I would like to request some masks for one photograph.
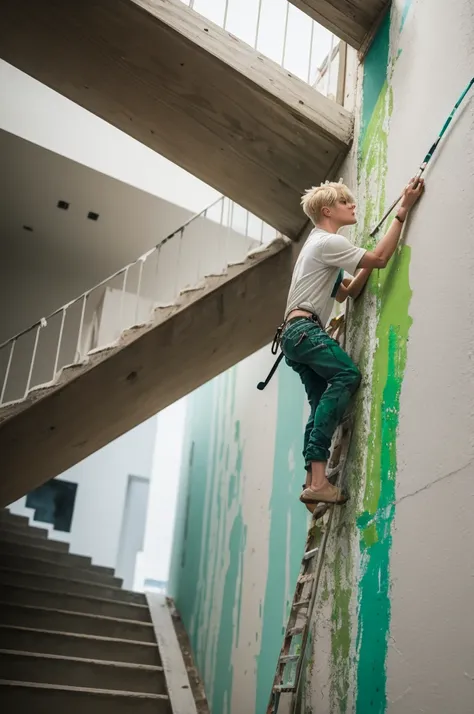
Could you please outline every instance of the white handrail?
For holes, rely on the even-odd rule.
[[[67,364],[77,364],[89,350],[85,343],[96,349],[118,339],[123,330],[149,319],[154,309],[163,304],[162,290],[168,291],[164,304],[174,304],[182,291],[199,285],[207,274],[226,273],[228,265],[235,260],[235,245],[239,245],[238,252],[242,261],[250,248],[263,243],[266,224],[222,195],[157,243],[153,248],[79,296],[15,335],[0,345],[0,368],[3,374],[0,378],[0,405],[26,397],[31,388],[53,381],[60,370]],[[110,323],[106,331],[108,337],[104,337],[100,318],[105,298],[115,293],[114,324],[112,337]],[[236,218],[236,208],[244,212],[240,227]],[[209,220],[209,228],[201,230],[197,221]],[[267,227],[272,239],[278,236],[276,229]],[[224,232],[220,234],[218,229],[211,229],[212,224],[223,228]],[[210,246],[209,240],[215,240],[217,244]],[[239,244],[238,235],[243,237]]]

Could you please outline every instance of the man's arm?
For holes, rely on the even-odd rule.
[[[348,297],[355,299],[360,295],[372,271],[370,268],[363,268],[358,271],[353,279],[344,279],[338,289],[335,298],[339,303],[343,303]]]
[[[339,287],[335,299],[342,304],[349,296],[355,299],[359,296],[368,280],[373,269],[384,269],[397,248],[402,229],[402,224],[399,220],[394,219],[388,231],[375,248],[373,252],[367,251],[360,261],[356,275],[353,279],[344,279]],[[400,219],[404,222],[410,210],[423,193],[424,187],[424,182],[421,178],[417,186],[413,188],[414,180],[412,179],[404,192],[402,203],[397,213]]]
[[[404,192],[404,196],[400,207],[397,212],[397,214],[401,220],[394,219],[388,231],[379,242],[373,251],[367,251],[358,264],[358,268],[377,269],[384,269],[397,248],[402,229],[402,222],[404,222],[410,210],[423,193],[424,187],[424,180],[420,179],[415,189],[413,178]]]

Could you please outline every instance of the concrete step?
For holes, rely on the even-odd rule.
[[[161,666],[161,661],[158,648],[156,643],[72,633],[59,632],[30,628],[0,625],[0,649],[15,650],[84,658],[157,666]]]
[[[149,606],[132,603],[123,603],[110,599],[81,595],[77,595],[67,592],[53,592],[34,587],[24,587],[0,583],[0,601],[26,605],[59,609],[71,612],[94,614],[142,622],[150,622]]]
[[[29,518],[26,516],[18,515],[13,513],[7,509],[0,509],[0,522],[8,522],[20,525],[29,526]]]
[[[8,650],[0,650],[0,669],[3,678],[9,680],[41,683],[48,684],[67,684],[67,686],[130,691],[154,694],[166,694],[166,686],[162,667],[130,664],[122,662],[115,662],[93,659],[86,659],[56,655]]]
[[[47,539],[49,531],[47,529],[21,524],[17,524],[14,522],[4,521],[0,521],[0,539],[3,533],[8,533],[22,535],[31,535],[37,538],[43,539]]]
[[[90,557],[60,552],[42,547],[38,542],[38,545],[24,544],[9,542],[0,542],[0,552],[18,556],[31,557],[49,561],[72,567],[84,567],[88,568],[92,566],[92,562]],[[113,575],[114,573],[112,568],[100,568],[105,573]],[[93,566],[96,568],[100,566]]]
[[[0,567],[7,568],[13,568],[37,574],[47,574],[61,578],[71,578],[75,580],[84,580],[112,587],[120,588],[123,580],[107,573],[99,566],[90,565],[89,567],[84,567],[70,566],[45,559],[12,554],[13,553],[0,552]]]
[[[151,623],[140,622],[117,618],[66,611],[59,608],[50,608],[38,606],[28,606],[0,600],[0,624],[78,634],[84,634],[143,642],[156,643],[154,631]]]
[[[60,541],[56,541],[35,536],[31,531],[33,529],[27,529],[24,534],[15,532],[7,531],[0,532],[0,547],[7,543],[12,543],[16,544],[36,547],[36,543],[43,549],[64,552],[68,553],[69,549],[69,544]]]
[[[37,573],[20,570],[16,568],[4,568],[0,566],[0,583],[9,584],[24,587],[32,587],[54,592],[66,592],[77,595],[85,595],[147,606],[145,594],[124,590],[118,587],[112,587],[88,581],[86,572],[80,579],[73,579],[69,577],[60,577],[43,573]]]
[[[0,680],[0,701],[7,712],[13,712],[22,709],[39,714],[49,714],[56,711],[66,710],[68,714],[125,714],[168,714],[172,714],[170,703],[167,695],[133,693],[129,692],[92,689],[33,683],[26,683],[4,680]]]

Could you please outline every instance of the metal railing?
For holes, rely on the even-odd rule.
[[[346,46],[336,36],[286,0],[180,0],[187,6],[237,37],[325,95],[342,104],[342,100],[336,90],[340,83],[339,72],[342,67],[339,61],[340,50]]]
[[[0,345],[0,406],[24,398],[34,387],[50,385],[64,366],[81,363],[91,350],[104,348],[115,343],[125,329],[148,322],[156,308],[173,305],[184,290],[198,288],[207,275],[226,274],[228,266],[244,261],[250,251],[274,240],[278,232],[227,198],[222,197],[161,240],[149,251],[90,289]]]

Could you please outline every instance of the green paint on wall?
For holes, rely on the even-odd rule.
[[[237,588],[238,579],[242,577],[242,555],[244,549],[245,531],[241,513],[233,521],[229,542],[230,557],[225,579],[225,583],[222,601],[222,610],[219,624],[215,663],[212,675],[214,681],[211,711],[226,714],[230,714],[230,707],[233,676],[232,655],[234,636],[234,611],[240,613],[241,590]]]
[[[405,0],[405,3],[402,12],[400,27],[399,31],[401,32],[403,29],[409,12],[412,4],[412,0]]]
[[[363,105],[361,123],[361,129],[359,139],[359,146],[361,146],[364,140],[366,131],[371,119],[383,86],[387,78],[387,70],[389,54],[390,20],[390,13],[387,13],[367,54],[364,63],[363,94]]]
[[[392,523],[395,512],[397,457],[396,451],[401,389],[406,362],[408,334],[411,322],[408,312],[411,295],[409,284],[410,249],[404,246],[381,285],[382,303],[376,335],[378,343],[374,364],[372,405],[370,421],[374,436],[369,448],[366,491],[364,499],[365,510],[359,522],[362,533],[360,544],[362,576],[359,586],[357,701],[356,714],[383,714],[386,710],[386,662],[390,624],[390,553],[392,541]],[[376,530],[376,538],[367,538],[368,529]]]
[[[236,367],[192,394],[191,400],[192,413],[187,429],[187,442],[195,441],[194,457],[190,474],[190,506],[188,519],[185,563],[181,570],[177,604],[188,632],[198,668],[203,678],[212,712],[230,714],[233,679],[232,655],[239,639],[243,564],[247,528],[243,521],[241,505],[243,478],[243,446],[239,421],[234,417],[236,378]]]
[[[303,414],[305,394],[298,377],[286,365],[278,371],[278,399],[273,484],[270,500],[270,526],[268,560],[268,571],[265,596],[262,611],[262,628],[260,653],[257,658],[257,683],[255,712],[259,714],[266,711],[278,657],[304,548],[308,524],[306,511],[298,499],[304,475],[304,462],[301,454],[303,439]],[[288,559],[290,564],[288,578],[286,571]]]
[[[352,588],[350,579],[351,561],[342,547],[337,547],[333,567],[333,604],[331,621],[331,664],[335,675],[331,679],[330,697],[331,705],[331,711],[337,711],[342,714],[346,712],[350,678],[350,671],[352,664],[350,659],[351,639],[350,604],[352,593]]]
[[[367,431],[358,433],[365,440],[358,442],[358,448],[366,448],[366,474],[361,513],[357,521],[361,562],[361,577],[359,582],[358,603],[356,714],[384,714],[386,710],[386,663],[390,625],[390,555],[392,540],[392,523],[395,512],[395,503],[397,460],[397,435],[401,390],[406,362],[408,335],[411,323],[409,312],[411,293],[409,282],[410,248],[401,247],[386,270],[374,273],[368,286],[375,312],[376,327],[373,359],[369,360],[370,343],[367,339],[364,348],[366,364],[372,365],[370,393],[370,417]],[[360,188],[366,199],[364,230],[368,232],[386,206],[385,188],[389,123],[393,108],[393,94],[387,78],[389,25],[382,30],[382,36],[372,49],[378,52],[380,67],[366,66],[365,75],[375,72],[376,82],[364,81],[364,88],[371,88],[368,96],[364,95],[365,130],[360,146],[359,166]],[[379,94],[375,101],[371,90],[379,85]],[[380,85],[383,65],[385,75]]]
[[[351,689],[356,687],[355,676],[352,625],[352,605],[355,601],[353,586],[356,575],[353,559],[353,544],[358,532],[355,524],[358,514],[359,497],[364,481],[364,458],[367,448],[367,431],[364,425],[364,393],[361,389],[355,400],[356,417],[347,474],[351,500],[344,510],[335,514],[334,529],[335,535],[330,539],[329,550],[333,555],[333,561],[327,565],[332,571],[331,593],[332,611],[330,678],[330,710],[332,714],[346,714]],[[369,238],[370,230],[385,206],[385,184],[387,169],[387,123],[393,107],[392,95],[387,82],[389,54],[390,16],[386,16],[366,58],[364,69],[362,125],[359,140],[359,203],[363,208],[358,231],[358,243],[369,249],[374,246],[375,240]],[[371,310],[367,298],[378,293],[378,273],[372,277],[364,298],[355,304],[349,327],[349,344],[354,345],[362,341],[362,348],[357,350],[359,367],[367,379],[371,364],[369,357],[369,317]],[[375,536],[369,530],[366,535],[369,541]]]
[[[199,581],[199,573],[201,557],[201,543],[206,525],[202,518],[195,518],[195,512],[205,512],[206,481],[210,472],[209,465],[209,438],[208,433],[209,425],[212,421],[212,412],[215,384],[211,381],[190,397],[189,410],[190,414],[187,426],[186,442],[187,446],[194,440],[193,461],[191,465],[183,459],[183,468],[189,469],[188,490],[188,496],[192,509],[187,515],[187,523],[185,527],[186,539],[184,545],[183,557],[177,581],[176,603],[193,644],[196,645],[196,630],[191,628],[193,613],[198,606],[196,599],[196,585]]]
[[[371,523],[366,527],[363,526],[364,519],[360,516],[359,523],[359,527],[362,528],[362,536],[364,541],[364,545],[367,547],[374,545],[378,540],[377,528],[375,523]]]

